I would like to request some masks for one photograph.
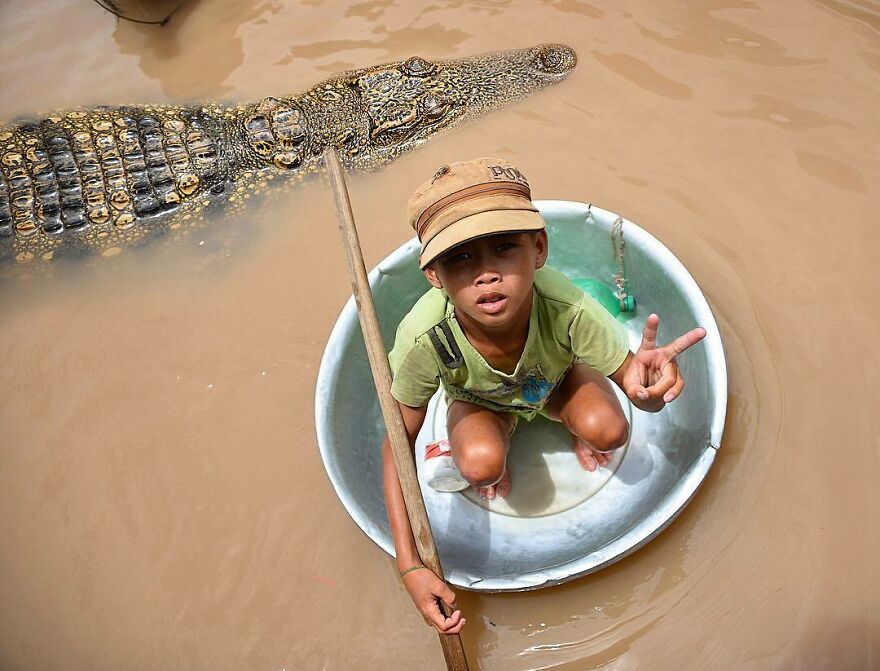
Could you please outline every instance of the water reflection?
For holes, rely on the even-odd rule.
[[[421,28],[411,26],[390,30],[384,25],[377,26],[370,32],[377,37],[373,39],[348,39],[313,41],[306,44],[289,47],[287,55],[278,61],[277,65],[286,65],[298,59],[313,59],[333,55],[337,56],[348,52],[363,49],[379,51],[381,59],[393,59],[403,54],[421,54],[431,57],[436,55],[454,53],[462,43],[470,37],[469,33],[459,29],[445,28],[440,22]],[[338,61],[320,67],[325,70],[338,66]],[[425,45],[430,45],[428,52]]]
[[[458,10],[465,11],[475,14],[483,13],[489,16],[496,16],[500,15],[513,6],[513,0],[450,0],[441,4],[428,5],[423,11],[424,15],[433,12],[447,12],[453,10]]]
[[[605,14],[605,12],[592,4],[581,0],[541,0],[543,4],[564,13],[571,13],[583,15],[595,19],[602,18]]]
[[[642,21],[637,22],[642,36],[672,49],[702,56],[718,58],[733,57],[747,62],[777,66],[800,66],[821,63],[823,59],[811,58],[801,58],[786,56],[786,48],[778,42],[733,20],[720,18],[721,12],[733,10],[763,11],[755,2],[740,0],[687,0],[686,2],[662,5],[662,14],[652,22],[656,27],[651,27]],[[748,14],[740,14],[747,22]]]
[[[383,16],[387,10],[395,6],[394,0],[368,0],[364,2],[355,2],[350,4],[345,11],[345,17],[362,17],[370,22],[374,22]]]
[[[837,15],[849,19],[858,24],[867,28],[876,35],[880,35],[880,9],[874,4],[867,2],[848,2],[840,0],[811,0],[818,5]]]
[[[189,0],[174,15],[165,26],[144,25],[123,21],[118,21],[113,35],[121,53],[136,56],[143,74],[159,81],[165,93],[172,99],[193,100],[210,96],[218,96],[231,90],[231,86],[224,84],[231,73],[238,69],[245,59],[240,32],[241,26],[253,22],[267,14],[278,14],[282,5],[276,0],[249,0],[217,8],[202,0]]]
[[[860,171],[850,164],[836,158],[806,150],[798,149],[797,154],[798,162],[803,170],[808,174],[826,183],[835,187],[865,194],[867,188],[865,181]]]
[[[825,127],[855,128],[855,124],[828,116],[819,112],[801,106],[791,101],[782,99],[767,95],[756,94],[752,96],[753,105],[750,109],[728,110],[720,110],[716,112],[719,116],[737,119],[755,119],[769,122],[780,128],[791,130],[802,130]]]
[[[647,63],[627,54],[619,53],[604,54],[594,51],[593,56],[599,63],[637,86],[650,92],[674,100],[681,100],[693,97],[691,89],[683,84],[662,75],[655,70]]]
[[[560,664],[577,660],[581,669],[598,668],[618,657],[629,648],[629,643],[648,630],[671,609],[691,587],[682,586],[688,574],[684,568],[690,543],[690,535],[700,513],[691,513],[674,522],[675,533],[662,536],[653,542],[650,552],[628,558],[600,572],[566,584],[529,593],[481,596],[460,592],[458,599],[470,622],[477,624],[465,639],[470,657],[484,660],[484,669],[515,669],[556,668]],[[570,605],[568,611],[561,611],[553,605],[561,601]]]

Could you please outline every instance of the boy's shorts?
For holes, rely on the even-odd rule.
[[[520,412],[510,412],[509,414],[513,415],[514,421],[513,427],[511,429],[510,433],[511,436],[518,425],[520,420],[523,420],[530,423],[536,416],[540,416],[550,421],[553,421],[551,419],[545,410],[546,405],[540,409],[526,413]]]
[[[546,403],[539,409],[535,410],[514,410],[504,411],[489,407],[478,403],[473,404],[479,405],[495,412],[504,412],[512,416],[514,421],[508,435],[512,435],[521,420],[531,422],[537,416],[541,416],[548,420],[553,421],[545,411]],[[444,390],[444,398],[447,409],[452,401],[458,399],[451,399],[448,394]]]
[[[495,412],[504,412],[513,416],[514,421],[508,435],[512,435],[521,420],[531,422],[535,417],[539,415],[550,421],[553,421],[545,410],[547,403],[576,362],[572,363],[557,380],[544,398],[541,408],[528,410],[524,409],[502,409],[483,404],[476,398],[465,401],[484,407]],[[445,402],[448,408],[452,400],[458,399],[452,399],[446,389],[441,386],[441,388]]]

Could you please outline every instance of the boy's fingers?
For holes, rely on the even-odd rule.
[[[458,624],[451,628],[441,633],[448,635],[452,635],[460,633],[461,630],[466,622],[466,618],[462,618],[458,623]]]
[[[632,400],[638,398],[642,398],[641,393],[644,393],[644,384],[647,372],[643,364],[636,357],[633,358],[628,371],[623,380],[623,385],[628,397]]]
[[[660,379],[654,384],[650,386],[646,389],[649,398],[659,398],[665,395],[673,386],[679,377],[677,365],[674,360],[670,360],[663,368]]]
[[[450,630],[456,627],[460,624],[462,619],[460,610],[456,610],[453,614],[446,618],[446,622],[443,623],[443,631],[448,634]]]
[[[456,634],[461,631],[462,628],[467,620],[461,616],[461,611],[456,610],[453,614],[456,618],[448,617],[442,623],[428,622],[432,627],[442,634]]]
[[[442,618],[442,621],[438,625],[438,629],[442,632],[447,632],[451,629],[457,625],[462,618],[461,611],[455,610],[450,617],[446,618]]]
[[[703,327],[698,327],[680,336],[666,346],[666,347],[671,348],[675,355],[680,354],[690,347],[703,339],[706,335],[706,331]]]
[[[655,314],[652,313],[647,319],[643,331],[643,335],[640,347],[643,350],[651,350],[656,348],[656,338],[659,326],[659,317]]]
[[[446,583],[444,583],[442,588],[437,595],[450,607],[454,609],[456,608],[455,600],[456,596],[454,592],[450,589]]]
[[[460,631],[462,619],[464,619],[460,611],[455,611],[454,615],[446,620],[444,627],[441,631],[446,634],[451,634]]]
[[[447,618],[440,609],[438,605],[435,603],[432,610],[428,614],[426,621],[440,631],[443,632],[455,625],[461,617],[461,611],[456,610]]]
[[[435,626],[439,633],[447,635],[450,635],[459,633],[466,622],[465,618],[461,617],[453,624],[448,624],[448,626],[441,627],[439,626]]]
[[[647,389],[648,397],[651,399],[663,398],[667,392],[672,388],[674,381],[662,380],[657,383],[658,384],[652,386]]]
[[[642,385],[634,385],[629,389],[628,395],[631,400],[641,399],[642,400],[646,400],[648,397],[647,389]]]
[[[680,395],[685,385],[684,379],[680,376],[672,387],[663,397],[664,403],[669,403],[671,402]]]

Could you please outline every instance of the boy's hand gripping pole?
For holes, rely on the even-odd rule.
[[[392,377],[371,293],[343,172],[335,149],[328,146],[323,155],[333,189],[339,225],[343,240],[351,283],[368,356],[406,508],[418,551],[423,563],[439,577],[444,579],[421,492],[406,430],[397,402],[390,393]],[[469,671],[459,634],[440,634],[439,637],[449,671]],[[446,617],[452,615],[450,610],[441,599],[439,603]]]

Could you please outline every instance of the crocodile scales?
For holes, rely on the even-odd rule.
[[[231,106],[212,104],[193,106],[125,106],[76,109],[0,127],[0,260],[31,264],[51,261],[58,253],[113,255],[158,233],[184,231],[201,223],[205,207],[219,201],[231,207],[282,179],[298,179],[321,168],[321,152],[330,144],[337,148],[347,170],[371,170],[424,143],[434,134],[516,101],[569,75],[577,63],[574,51],[565,45],[547,44],[530,48],[488,53],[460,60],[432,61],[419,57],[335,75],[300,95],[266,98],[256,103]]]

